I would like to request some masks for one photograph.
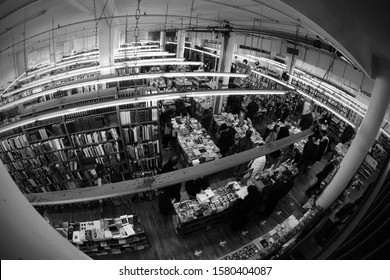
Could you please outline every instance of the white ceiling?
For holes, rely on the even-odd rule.
[[[295,37],[298,23],[300,36],[316,39],[316,35],[349,56],[361,69],[371,74],[371,54],[366,51],[388,57],[387,50],[390,45],[387,41],[376,44],[370,40],[370,36],[377,40],[389,37],[381,24],[389,17],[378,18],[375,13],[381,13],[385,11],[377,0],[375,5],[367,6],[366,1],[356,0],[331,1],[325,0],[286,0],[280,1],[270,0],[141,0],[140,5],[141,17],[139,21],[140,29],[147,31],[176,28],[220,26],[226,23],[236,29],[254,29],[258,31],[272,31],[275,36],[288,33]],[[97,18],[110,21],[112,14],[115,18],[113,24],[124,29],[127,21],[128,29],[135,25],[135,15],[138,2],[134,0],[38,0],[0,1],[0,52],[12,46],[12,42],[33,41],[37,34],[48,36],[49,32],[53,27],[57,32],[79,30],[81,25],[75,23],[83,23],[83,27],[93,29]],[[365,54],[355,46],[360,44],[364,48]]]

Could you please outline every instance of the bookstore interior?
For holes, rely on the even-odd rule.
[[[41,36],[30,38],[8,49],[15,63],[15,76],[11,82],[5,79],[7,68],[2,67],[2,83],[0,113],[0,158],[5,182],[20,192],[61,238],[92,259],[229,259],[313,259],[339,235],[375,189],[389,164],[390,138],[389,111],[381,117],[381,127],[373,131],[369,149],[352,148],[368,116],[374,82],[350,63],[335,48],[321,48],[319,39],[310,46],[298,33],[310,32],[297,25],[295,41],[259,32],[235,31],[236,25],[220,24],[214,28],[198,27],[198,16],[193,15],[180,20],[165,20],[165,26],[146,31],[146,15],[152,8],[149,0],[133,1],[133,15],[120,18],[120,29],[111,28],[114,17],[110,17],[100,5],[106,1],[96,1],[95,14],[105,16],[81,31],[65,27],[51,28]],[[356,161],[356,168],[348,169],[351,161]],[[13,48],[24,49],[14,53]],[[117,6],[115,13],[122,13]]]

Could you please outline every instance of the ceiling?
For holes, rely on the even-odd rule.
[[[364,1],[356,0],[331,1],[327,0],[286,0],[280,1],[262,0],[141,0],[139,26],[143,31],[189,28],[187,27],[199,28],[211,26],[220,27],[229,24],[233,29],[241,32],[253,30],[260,33],[277,36],[285,34],[296,36],[297,32],[303,38],[319,39],[334,46],[351,60],[368,75],[372,76],[373,57],[390,60],[388,50],[390,45],[388,36],[384,26],[390,26],[387,22],[388,16],[380,1],[368,6]],[[14,43],[21,44],[25,40],[31,42],[39,38],[35,35],[48,36],[52,28],[57,32],[68,32],[85,28],[93,30],[98,19],[104,20],[108,23],[123,29],[127,27],[130,31],[135,25],[135,17],[138,1],[134,0],[38,0],[0,1],[0,52],[11,48]]]

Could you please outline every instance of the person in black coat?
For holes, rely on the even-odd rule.
[[[264,219],[265,218],[269,217],[275,209],[278,203],[294,186],[294,182],[292,172],[288,170],[282,172],[281,178],[277,182],[272,185],[265,188],[262,193],[264,201],[263,202],[265,206],[262,214]]]
[[[172,203],[177,202],[179,202],[181,197],[180,193],[181,187],[181,183],[177,183],[179,184],[172,185],[167,187],[163,189],[163,193],[160,195],[159,200],[159,204],[160,212],[164,214],[168,214],[171,209],[173,209],[173,207]],[[166,164],[162,167],[161,173],[165,173],[170,172],[177,170],[178,158],[177,156],[173,156],[168,159],[168,160]]]
[[[233,127],[227,126],[224,122],[220,127],[220,137],[218,142],[218,146],[223,157],[227,156],[230,149],[234,144],[236,131]]]
[[[188,180],[185,184],[185,188],[188,194],[190,199],[192,199],[196,198],[196,194],[200,193],[201,191],[207,189],[210,185],[207,177],[202,177],[189,181]]]
[[[290,134],[289,129],[291,129],[291,125],[292,124],[288,123],[284,126],[280,127],[279,131],[277,135],[276,140],[279,140],[287,137],[291,135]],[[275,158],[278,158],[281,152],[281,150],[277,150],[277,151],[271,153],[271,156]]]
[[[320,134],[319,153],[318,151],[317,161],[321,161],[324,154],[326,154],[329,144],[329,139],[326,131],[321,131]]]
[[[309,139],[304,146],[303,152],[301,157],[298,163],[297,164],[298,169],[299,169],[301,174],[305,175],[307,170],[316,160],[318,155],[319,149],[319,141],[314,135],[313,137],[309,137]]]
[[[211,124],[213,117],[213,113],[211,108],[206,110],[205,109],[203,117],[201,121],[201,125],[208,131],[211,125]]]
[[[246,132],[246,136],[239,139],[236,150],[236,153],[242,152],[253,148],[254,144],[251,139],[252,133],[254,133],[250,130],[247,130]],[[250,162],[247,162],[242,164],[234,166],[233,176],[236,176],[241,174],[247,167],[249,163]]]
[[[313,116],[311,112],[308,113],[302,116],[301,120],[299,124],[299,125],[301,128],[301,130],[305,130],[311,127],[313,123]]]
[[[320,190],[322,181],[326,179],[329,174],[334,171],[336,167],[337,169],[341,161],[341,157],[337,157],[333,159],[319,172],[316,175],[317,180],[315,184],[306,190],[306,194],[309,196],[311,196],[316,193]]]
[[[242,229],[245,224],[249,221],[251,215],[256,208],[260,205],[261,201],[261,194],[258,190],[254,185],[249,185],[247,191],[248,189],[248,195],[244,199],[240,199],[237,201],[237,205],[231,218],[232,222],[231,227],[234,230],[238,230]]]
[[[255,115],[259,110],[259,106],[257,102],[256,102],[254,98],[253,97],[251,101],[247,106],[247,112],[245,118],[249,118],[252,122],[253,124]]]

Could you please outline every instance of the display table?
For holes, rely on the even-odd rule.
[[[253,126],[251,122],[246,122],[248,121],[241,122],[238,118],[238,117],[230,113],[225,113],[225,112],[219,115],[214,115],[212,130],[212,131],[218,140],[220,136],[220,126],[224,123],[232,127],[236,130],[236,134],[235,137],[237,142],[239,138],[245,137],[246,132],[248,129],[253,131],[251,138],[251,139],[253,143],[258,144],[264,143],[264,140]]]
[[[221,158],[222,156],[220,153],[219,149],[211,139],[210,135],[207,134],[207,132],[197,120],[193,118],[183,117],[172,118],[172,121],[174,132],[177,136],[176,138],[177,140],[176,146],[180,154],[180,158],[182,162],[185,167],[195,165],[209,161]]]
[[[175,212],[173,216],[173,222],[176,233],[184,237],[193,234],[209,229],[230,217],[231,212],[237,200],[241,197],[245,197],[247,194],[246,186],[243,186],[237,182],[233,181],[228,183],[224,186],[214,189],[210,188],[198,194],[196,199],[189,200],[173,204]]]
[[[90,256],[113,254],[119,254],[126,251],[127,252],[138,250],[150,247],[150,244],[140,217],[137,215],[123,215],[116,218],[109,218],[92,221],[73,223],[64,222],[62,228],[56,228],[57,231],[66,238],[80,250]]]
[[[189,80],[188,79],[183,77],[184,78],[176,78],[173,80],[173,84],[179,91],[183,90],[192,89],[193,85],[193,83]]]
[[[303,213],[296,211],[281,223],[275,226],[272,230],[253,240],[249,243],[230,253],[219,259],[225,260],[251,260],[268,259],[277,252],[281,253],[291,247],[296,241],[299,234],[308,223],[316,216],[320,209],[318,206],[310,209],[302,209]]]

